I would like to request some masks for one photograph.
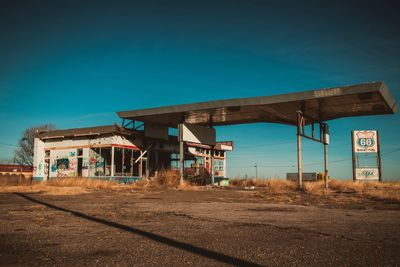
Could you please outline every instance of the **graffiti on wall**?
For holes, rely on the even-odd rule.
[[[38,171],[41,175],[42,172],[43,166],[43,161],[40,161],[38,165]]]
[[[103,176],[105,175],[104,171],[105,161],[103,157],[93,149],[92,148],[89,152],[89,176]]]
[[[77,175],[77,156],[76,149],[67,149],[63,150],[54,150],[50,152],[50,177],[73,177]]]
[[[49,173],[49,164],[48,160],[46,160],[44,166],[44,171],[45,177],[48,177]]]

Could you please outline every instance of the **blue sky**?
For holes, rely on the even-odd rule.
[[[399,4],[394,1],[311,1],[210,1],[106,1],[4,1],[0,1],[0,158],[10,158],[24,128],[44,123],[54,123],[59,129],[109,124],[120,121],[116,115],[116,111],[228,98],[269,95],[364,82],[383,80],[398,101],[400,97],[400,31]],[[260,177],[283,177],[287,171],[295,171],[296,158],[295,128],[277,124],[252,124],[216,128],[218,139],[235,141],[236,149],[229,155],[228,172],[230,176],[254,175],[254,164],[258,163]],[[381,134],[383,173],[385,179],[400,179],[397,168],[400,151],[391,152],[399,147],[400,118],[396,115],[340,119],[330,122],[331,140],[328,158],[332,161],[330,172],[332,177],[351,178],[350,130],[355,129],[378,129]],[[306,171],[322,171],[323,146],[304,140],[304,166]]]

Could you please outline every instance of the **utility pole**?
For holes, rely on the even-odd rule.
[[[258,168],[257,163],[254,165],[255,169],[255,178],[257,181],[258,175]]]

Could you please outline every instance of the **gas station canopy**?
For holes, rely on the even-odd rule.
[[[389,114],[395,113],[397,109],[396,103],[383,81],[375,82],[308,91],[268,96],[220,100],[144,109],[117,112],[118,116],[125,119],[150,123],[162,124],[167,126],[174,127],[181,123],[186,123],[210,126],[263,122],[279,123],[291,125],[297,125],[297,111],[301,111],[308,117],[315,121],[326,121],[344,117]]]

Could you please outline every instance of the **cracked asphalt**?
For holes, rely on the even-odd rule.
[[[261,197],[252,191],[213,189],[194,191],[121,191],[97,191],[76,195],[49,195],[42,193],[0,193],[0,266],[80,266],[84,265],[119,266],[179,266],[183,265],[200,266],[280,266],[284,265],[301,266],[308,265],[373,266],[400,266],[400,203],[391,203],[342,195],[329,198],[325,196],[313,197],[301,192],[296,193],[296,201],[285,203],[284,199]]]

